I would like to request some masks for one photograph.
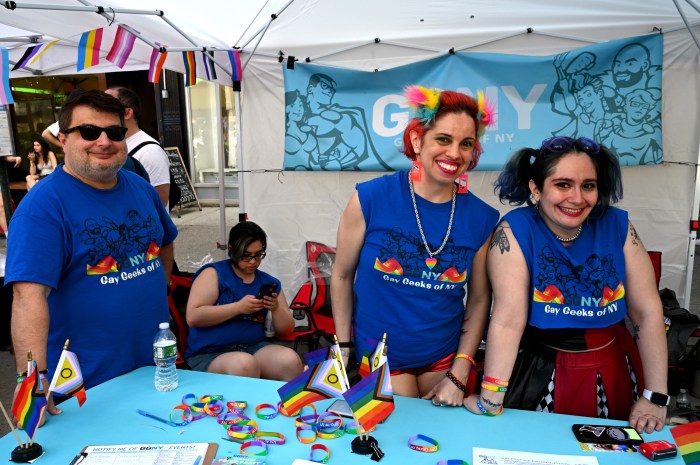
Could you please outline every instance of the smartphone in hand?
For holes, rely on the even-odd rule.
[[[637,445],[642,444],[644,441],[640,434],[633,428],[628,426],[591,425],[582,424],[575,424],[571,427],[577,440],[583,443],[606,444]]]
[[[256,297],[258,299],[262,299],[266,296],[270,296],[274,293],[277,292],[278,285],[275,283],[268,283],[263,285],[262,285]]]

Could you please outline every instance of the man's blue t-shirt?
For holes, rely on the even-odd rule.
[[[140,177],[124,170],[119,170],[117,186],[104,190],[92,187],[65,172],[61,163],[54,173],[37,184],[21,202],[11,221],[12,234],[8,237],[5,283],[30,282],[42,284],[51,288],[48,300],[50,320],[47,348],[47,368],[51,374],[55,368],[64,343],[70,338],[69,350],[75,352],[79,358],[86,387],[91,387],[139,367],[153,364],[152,342],[160,322],[169,321],[165,275],[159,254],[161,247],[172,243],[177,235],[177,230],[154,188]]]

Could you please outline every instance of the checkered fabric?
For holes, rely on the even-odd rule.
[[[597,416],[600,418],[608,418],[609,413],[607,401],[607,398],[603,384],[602,378],[599,371],[597,373]]]
[[[626,359],[630,376],[632,391],[632,399],[633,403],[639,399],[638,390],[638,385],[637,381],[636,374],[632,365],[632,363],[628,355],[625,354]]]
[[[554,413],[554,379],[556,370],[553,370],[551,379],[547,386],[547,390],[537,406],[535,410],[539,412],[550,413]]]

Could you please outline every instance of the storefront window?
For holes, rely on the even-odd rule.
[[[225,184],[228,188],[237,185],[237,177],[235,172],[236,160],[236,151],[235,116],[232,90],[207,81],[198,80],[196,85],[189,88],[192,131],[193,166],[195,175],[193,180],[198,186],[218,185],[219,179],[219,142],[223,141]]]

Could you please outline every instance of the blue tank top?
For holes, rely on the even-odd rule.
[[[621,321],[627,313],[625,294],[626,270],[623,249],[628,232],[628,212],[615,208],[609,208],[601,218],[594,219],[590,218],[584,222],[580,236],[568,247],[564,247],[546,225],[534,207],[522,207],[505,214],[503,220],[508,222],[525,258],[530,276],[530,295],[528,324],[542,329],[557,328],[602,328]]]
[[[498,212],[470,193],[457,195],[451,234],[443,250],[431,260],[426,260],[428,256],[417,226],[406,172],[399,172],[356,185],[366,226],[365,238],[356,273],[354,327],[358,357],[371,348],[371,340],[381,340],[383,333],[387,332],[387,343],[391,368],[396,369],[419,367],[430,364],[457,350],[464,313],[465,284],[470,278],[474,255],[487,240],[498,219]],[[437,249],[445,237],[451,210],[451,201],[437,205],[416,195],[416,201],[425,235],[432,251]]]
[[[255,344],[264,340],[264,326],[267,310],[264,309],[249,315],[238,315],[226,321],[213,326],[205,327],[190,327],[188,337],[188,347],[185,354],[185,358],[202,353],[216,352],[221,349],[231,345],[242,344]],[[215,305],[223,305],[236,302],[247,295],[256,295],[263,284],[274,283],[281,289],[280,281],[267,273],[257,269],[252,283],[246,284],[233,272],[229,260],[223,260],[203,266],[193,277],[193,283],[204,269],[212,267],[217,271],[219,295]]]

